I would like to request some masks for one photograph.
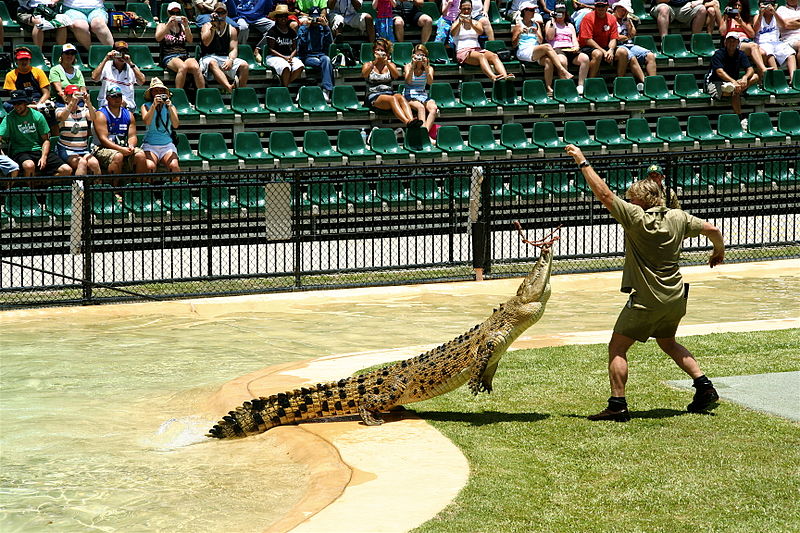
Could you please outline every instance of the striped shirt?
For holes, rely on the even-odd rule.
[[[59,123],[59,143],[67,148],[78,149],[87,149],[89,140],[89,122],[88,118],[89,112],[86,107],[78,107],[75,111],[69,114],[66,119]]]

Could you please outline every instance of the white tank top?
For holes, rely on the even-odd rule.
[[[462,24],[457,35],[455,35],[453,39],[456,45],[456,50],[467,48],[480,48],[477,32],[472,25],[468,30]]]

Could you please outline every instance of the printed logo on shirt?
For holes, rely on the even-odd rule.
[[[37,132],[35,123],[25,121],[27,122],[18,123],[18,129],[20,133],[25,135],[28,134],[36,134]]]

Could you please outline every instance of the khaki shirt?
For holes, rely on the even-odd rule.
[[[637,302],[649,308],[676,301],[683,297],[683,284],[678,262],[684,239],[699,236],[705,222],[679,209],[671,209],[661,206],[645,210],[620,198],[615,195],[610,211],[612,215],[624,228],[626,248],[621,290],[627,293],[635,290]]]

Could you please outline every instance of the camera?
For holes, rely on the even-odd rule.
[[[414,55],[412,59],[415,61],[423,61],[425,58],[425,56],[420,54],[418,55]]]
[[[155,100],[158,102],[162,103],[166,101],[167,99],[167,95],[163,94],[159,94],[155,96]]]
[[[124,58],[124,56],[123,52],[119,51],[115,51],[114,54],[114,58],[116,59],[120,59]]]
[[[210,20],[214,22],[221,20],[221,17],[216,13],[212,13],[210,16]]]
[[[740,11],[736,8],[727,7],[724,12],[725,16],[731,17],[735,17],[739,15]]]

